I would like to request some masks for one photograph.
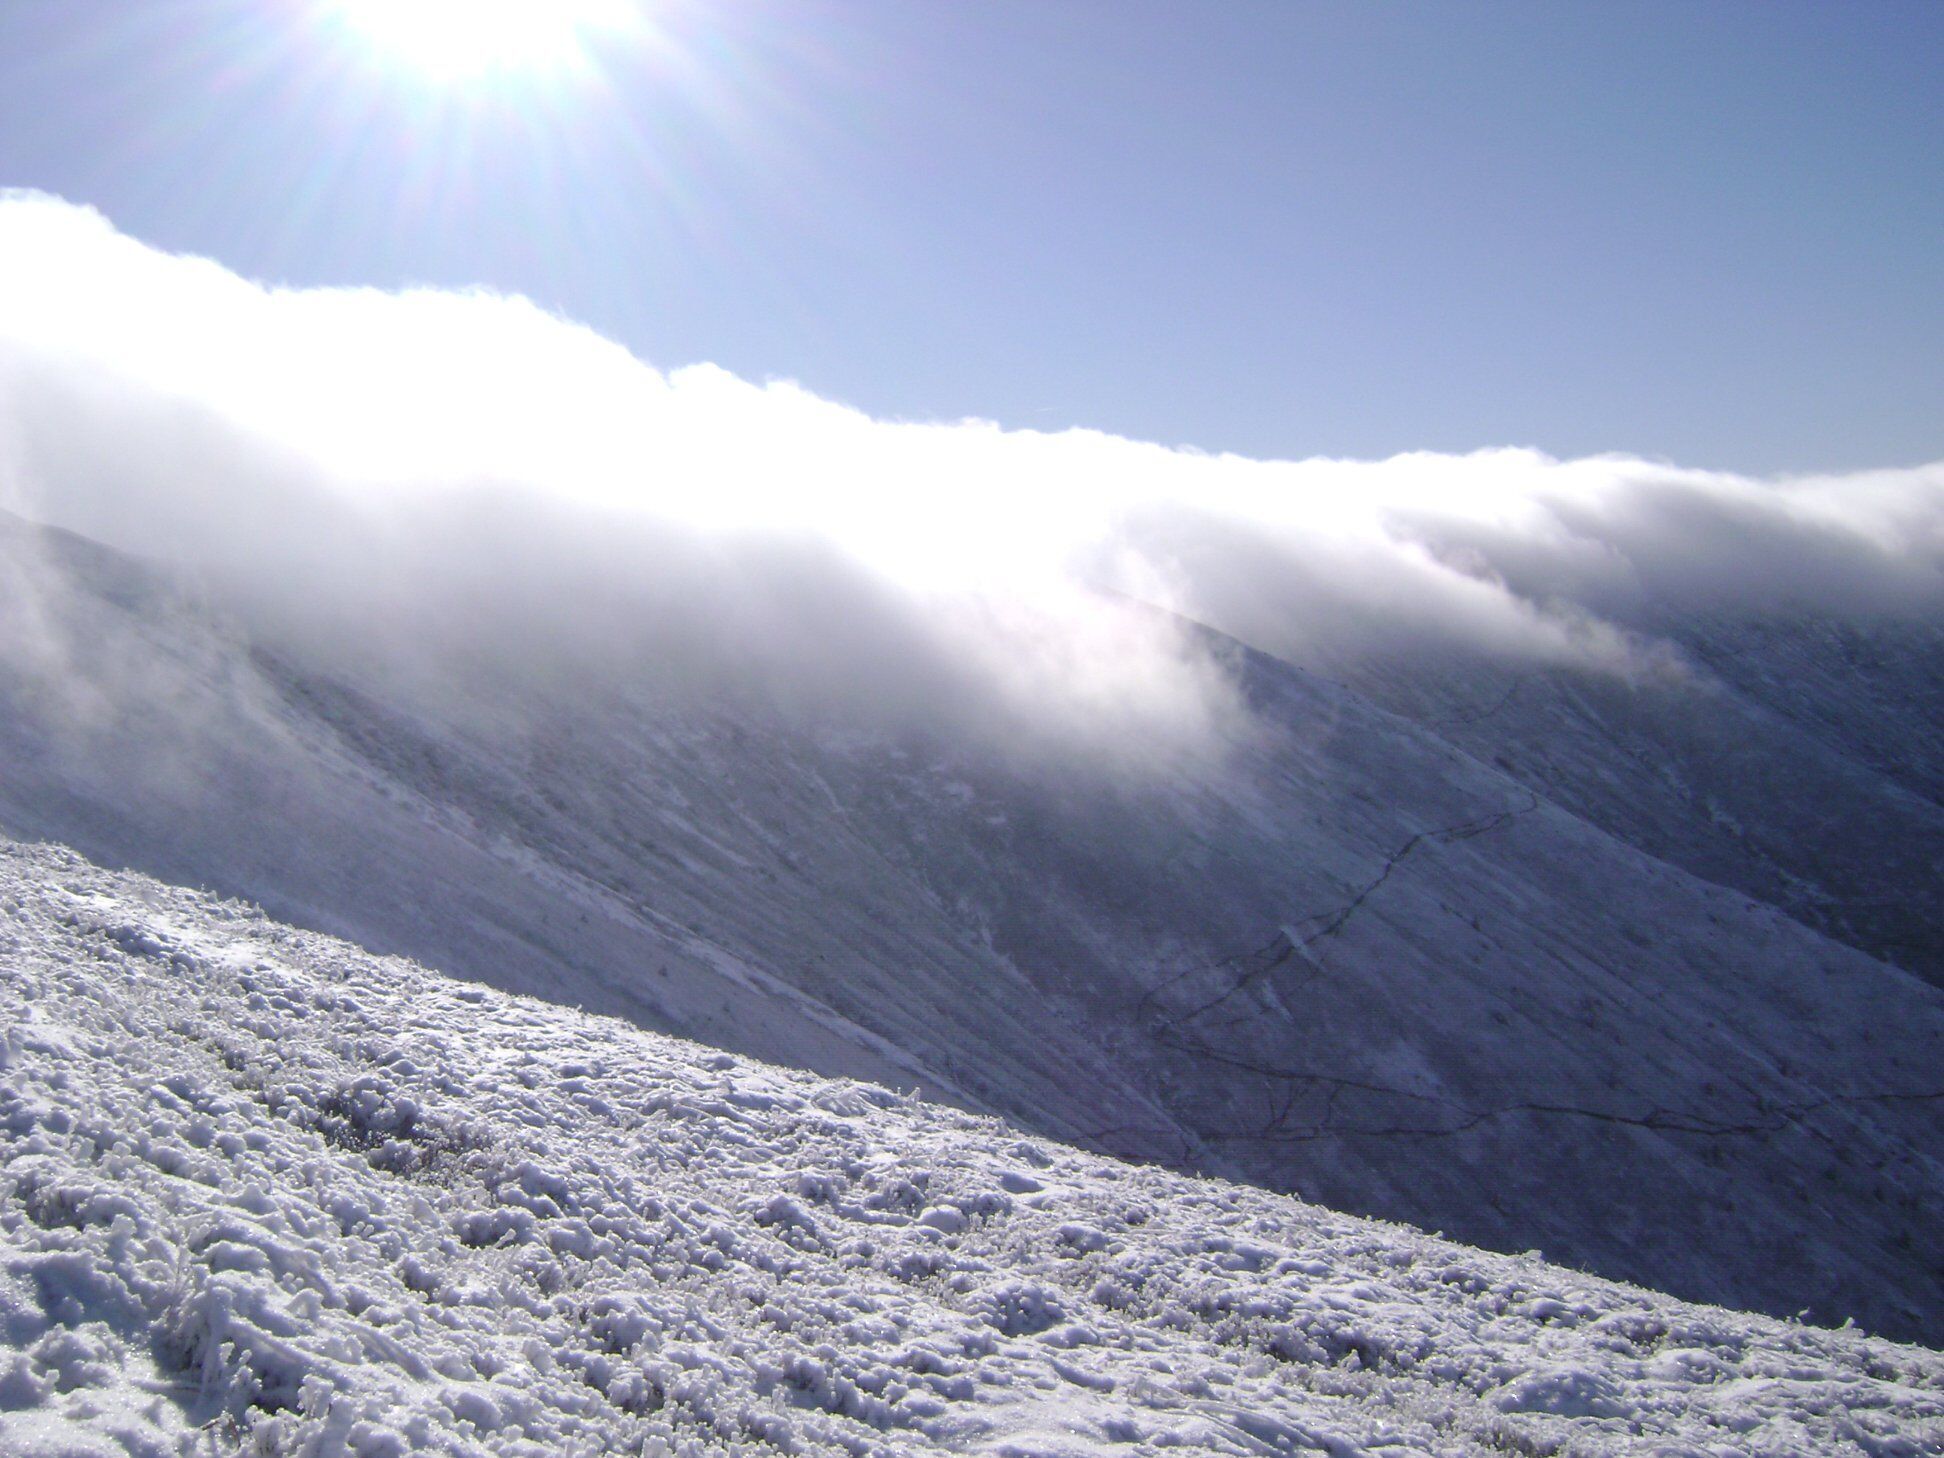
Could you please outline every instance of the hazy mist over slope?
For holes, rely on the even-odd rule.
[[[1112,1152],[1237,1176],[1714,1299],[1935,1336],[1944,1260],[1926,1211],[1944,1194],[1939,1125],[1944,973],[1944,465],[1772,482],[1615,457],[1561,463],[1521,449],[1367,462],[1241,460],[1096,435],[874,420],[788,384],[753,385],[704,366],[664,375],[589,332],[504,297],[274,290],[145,247],[66,203],[18,195],[0,203],[0,502],[26,520],[0,522],[0,826],[168,878],[253,897],[280,916],[470,977],[803,1066],[917,1087]]]
[[[1772,483],[1615,457],[1563,463],[1517,449],[1364,463],[1248,461],[1076,432],[1005,432],[987,424],[879,422],[784,383],[754,385],[702,366],[664,375],[589,332],[504,297],[263,289],[204,261],[168,257],[118,235],[97,215],[39,196],[0,203],[0,343],[6,500],[25,516],[209,571],[211,582],[255,596],[289,628],[353,655],[481,656],[516,671],[561,658],[660,673],[671,690],[738,674],[959,723],[968,717],[1117,747],[1149,734],[1201,738],[1237,712],[1232,682],[1169,621],[1122,600],[1149,602],[1286,656],[1332,647],[1452,646],[1630,676],[1680,671],[1656,631],[1666,614],[1796,607],[1844,617],[1928,618],[1944,599],[1944,465]]]

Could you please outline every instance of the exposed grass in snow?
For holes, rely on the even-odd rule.
[[[0,1452],[354,1454],[1089,1452],[1338,1453],[1919,1453],[1944,1451],[1944,1358],[1923,1349],[1693,1305],[1524,1258],[1497,1256],[1247,1188],[1116,1163],[870,1085],[818,1079],[455,981],[275,923],[234,904],[93,867],[62,849],[0,844]]]

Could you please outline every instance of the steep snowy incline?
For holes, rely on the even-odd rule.
[[[1264,1192],[1117,1163],[868,1084],[827,1081],[426,973],[201,894],[93,867],[69,851],[4,843],[0,860],[0,1450],[18,1458],[79,1454],[648,1454],[1141,1453],[1804,1453],[1915,1456],[1944,1446],[1944,1357],[1915,1347],[1684,1303],[1525,1257],[1496,1256]]]
[[[1553,802],[1530,763],[1506,770],[1334,682],[1226,644],[1255,719],[1219,757],[1157,756],[1136,773],[1003,754],[750,703],[667,707],[622,683],[473,687],[455,702],[311,665],[180,592],[167,574],[69,538],[50,538],[63,619],[29,623],[64,651],[0,661],[0,824],[170,879],[252,897],[278,916],[462,976],[818,1071],[910,1087],[1114,1153],[1253,1181],[1510,1251],[1530,1248],[1682,1295],[1944,1340],[1944,1229],[1927,1215],[1944,1196],[1944,994],[1759,902],[1656,859]],[[1561,798],[1608,776],[1622,798],[1653,776],[1653,755],[1612,754],[1568,723],[1555,738],[1576,755]],[[1777,831],[1799,815],[1773,776],[1735,805]]]
[[[1784,909],[1805,923],[1944,986],[1944,632],[1924,624],[1840,622],[1780,612],[1739,618],[1707,617],[1657,625],[1660,638],[1680,645],[1684,668],[1631,683],[1589,672],[1502,664],[1457,651],[1337,663],[1333,670],[1361,691],[1647,853]]]

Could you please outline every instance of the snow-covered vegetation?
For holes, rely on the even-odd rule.
[[[68,850],[5,842],[0,857],[0,1450],[13,1458],[106,1454],[695,1453],[1113,1453],[1922,1454],[1944,1446],[1944,1358],[1916,1347],[1693,1305],[1524,1256],[1497,1256],[1254,1189],[1124,1164],[871,1084],[820,1079],[448,978],[269,920],[252,908],[91,865]]]

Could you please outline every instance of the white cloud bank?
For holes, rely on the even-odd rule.
[[[1194,738],[1237,712],[1227,677],[1156,604],[1282,654],[1463,644],[1511,657],[1629,671],[1648,659],[1661,616],[1707,607],[1933,616],[1944,603],[1944,464],[1839,477],[1759,480],[1616,457],[1561,462],[1524,449],[1376,461],[1260,461],[1160,447],[1086,431],[1006,431],[988,423],[881,422],[787,384],[753,385],[706,365],[662,374],[597,335],[513,298],[443,293],[271,289],[121,236],[97,214],[39,195],[0,196],[0,505],[121,547],[197,567],[299,631],[358,654],[375,641],[506,655],[526,665],[626,661],[677,685],[722,672],[888,706],[1085,733],[1100,725]]]

